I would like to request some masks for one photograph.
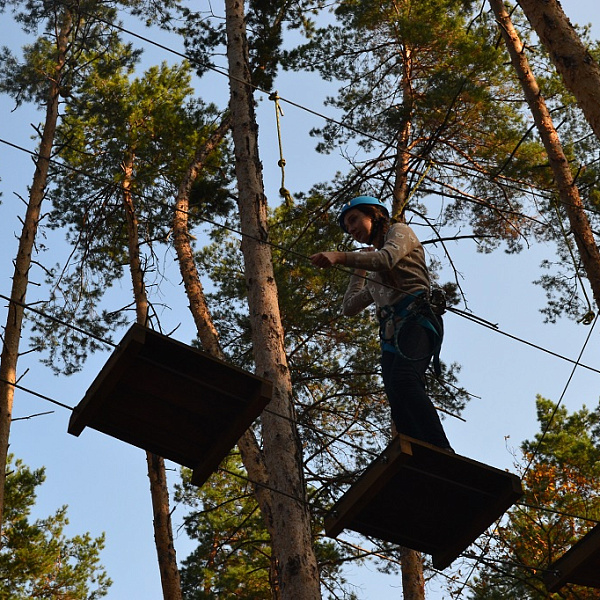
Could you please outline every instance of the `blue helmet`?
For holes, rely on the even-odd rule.
[[[372,205],[380,207],[388,218],[389,216],[389,212],[385,205],[381,201],[374,197],[370,196],[359,196],[352,199],[343,205],[338,217],[338,221],[340,226],[344,232],[348,233],[345,226],[344,220],[345,214],[351,209],[363,205]]]

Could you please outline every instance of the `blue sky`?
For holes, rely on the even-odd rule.
[[[67,434],[68,412],[22,392],[16,392],[15,418],[54,409],[51,415],[14,422],[10,450],[32,467],[46,466],[47,480],[40,490],[35,514],[43,517],[68,503],[71,535],[89,530],[94,536],[106,531],[107,545],[102,558],[114,583],[108,597],[115,600],[159,600],[161,591],[152,532],[152,516],[144,452],[87,428],[78,439]],[[461,382],[475,396],[464,413],[465,423],[448,417],[444,424],[456,452],[500,468],[513,469],[513,452],[523,440],[536,434],[535,397],[537,393],[556,401],[561,397],[572,371],[572,365],[453,315],[447,315],[443,360],[463,364]],[[565,356],[577,358],[590,328],[570,321],[545,326],[538,309],[544,305],[543,292],[532,284],[538,273],[539,263],[548,248],[534,247],[514,257],[499,253],[493,257],[477,254],[472,242],[462,242],[451,248],[472,312],[499,325],[501,329]],[[339,155],[323,156],[314,154],[314,141],[307,132],[322,122],[316,117],[283,102],[283,147],[286,160],[286,186],[291,190],[306,190],[313,182],[330,179],[344,164]],[[1,227],[3,260],[0,266],[0,294],[10,295],[10,261],[15,253],[22,205],[15,194],[26,196],[32,173],[31,163],[26,154],[2,144],[0,148]],[[82,397],[109,354],[93,356],[79,375],[56,378],[29,355],[20,362],[20,373],[29,368],[21,384],[73,407]],[[260,145],[267,195],[276,200],[281,180],[273,104],[265,99],[259,105]],[[334,88],[316,80],[314,75],[284,74],[276,83],[280,95],[319,112],[329,113],[321,101]],[[33,150],[31,124],[42,119],[26,107],[13,112],[9,99],[0,97],[0,138]],[[165,330],[183,324],[175,336],[186,342],[193,336],[193,324],[185,306],[178,276],[164,282],[165,302],[174,308],[161,314]],[[386,600],[399,597],[400,580],[363,568],[349,574],[349,579],[362,590],[359,597]],[[600,375],[578,368],[564,395],[563,403],[571,410],[598,403]],[[598,37],[599,8],[596,0],[563,0],[562,7],[575,23],[594,23],[593,33]],[[214,75],[208,86],[202,81],[197,90],[202,96],[208,88],[222,106],[227,97],[227,79]],[[184,512],[177,506],[173,515],[178,559],[185,557],[193,547],[179,530]],[[600,326],[594,331],[581,361],[600,369]],[[15,46],[22,43],[15,26],[2,16],[0,32],[3,43]],[[155,48],[147,48],[148,63],[179,60]],[[445,598],[443,591],[433,584],[428,598]],[[127,279],[116,293],[130,294]],[[178,465],[168,464],[175,481]],[[0,307],[0,322],[5,322],[5,306]],[[157,36],[161,42],[170,46],[175,41]],[[141,24],[134,29],[145,34]],[[28,297],[35,298],[35,288]]]

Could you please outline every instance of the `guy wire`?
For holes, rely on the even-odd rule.
[[[552,422],[571,382],[577,368],[580,360],[586,348],[598,319],[597,314],[583,344],[577,360],[574,365],[559,400],[556,405],[529,460],[525,469],[523,476],[528,472],[539,450],[544,439],[550,428]],[[476,561],[472,566],[465,582],[465,586],[475,572],[479,563],[482,562],[485,564],[484,556],[491,541],[493,536],[493,532],[489,532],[484,547]],[[517,511],[521,508],[517,503]],[[464,588],[464,584],[461,592]],[[499,518],[496,522],[500,520]]]
[[[446,310],[493,330],[509,338],[549,354],[570,363],[575,364],[574,360],[544,348],[517,336],[505,332],[496,325],[478,316],[454,307],[447,307]],[[242,237],[247,237],[261,243],[266,244],[273,248],[302,259],[309,260],[305,254],[275,243],[269,240],[260,239],[225,223],[220,223],[203,216],[193,215],[198,219],[212,226],[226,230]],[[94,175],[50,158],[49,162],[57,167],[84,175],[100,183],[108,185],[113,183]],[[0,142],[37,158],[37,153],[0,138]],[[583,368],[599,374],[600,370],[582,363],[576,363]],[[336,265],[332,268],[351,274],[351,270]],[[164,199],[160,204],[172,208]],[[188,214],[192,213],[178,208],[173,209]],[[362,276],[367,282],[371,279],[367,276]],[[381,284],[393,289],[390,284]],[[143,193],[137,196],[144,197]],[[110,345],[106,340],[101,340]],[[71,327],[71,323],[65,325]]]
[[[73,410],[71,407],[68,407],[65,405],[60,404],[60,405],[70,409]],[[565,388],[565,392],[570,382],[570,378],[568,383],[567,381],[567,386]],[[578,364],[579,363],[576,363],[574,368],[573,371],[573,373]],[[69,326],[73,327],[75,330],[76,328],[69,324]],[[11,300],[9,301],[16,302],[15,300]],[[82,332],[84,331],[79,329],[78,330]],[[91,335],[93,336],[91,337],[96,337],[96,336]],[[1,296],[4,298],[7,298],[3,296]],[[125,30],[123,29],[123,31],[127,31]],[[589,301],[588,299],[588,303],[589,305]],[[587,345],[587,341],[586,339],[586,343]],[[7,382],[5,383],[9,383],[11,382]],[[563,395],[564,397],[564,393],[563,391]],[[61,321],[56,320],[59,322]],[[87,333],[88,332],[84,332],[85,333]],[[140,37],[142,36],[137,36]],[[585,289],[584,292],[585,294]],[[587,294],[586,297],[587,299]],[[588,338],[589,340],[589,335]],[[103,341],[105,340],[100,340]],[[14,385],[16,384],[11,384]],[[561,399],[562,401],[562,396]],[[539,444],[538,447],[539,449]],[[156,45],[158,45],[157,43]],[[99,338],[95,338],[97,339]],[[17,387],[19,387],[18,385]],[[480,560],[479,558],[478,560]],[[597,320],[597,317],[596,318]],[[595,322],[594,323],[595,325]],[[583,350],[582,351],[583,353]],[[560,404],[560,401],[559,402]],[[545,432],[544,433],[545,435]],[[541,444],[541,441],[540,442]]]

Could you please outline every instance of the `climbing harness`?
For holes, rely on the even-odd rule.
[[[429,354],[418,357],[407,356],[401,349],[400,342],[403,329],[410,324],[417,324],[433,333],[434,341],[434,346],[432,354],[434,371],[437,376],[441,376],[440,352],[443,339],[443,324],[441,316],[445,311],[445,298],[441,289],[435,289],[429,299],[423,290],[408,295],[394,305],[389,305],[378,308],[377,313],[380,325],[379,333],[382,347],[382,351],[389,351],[397,354],[408,361],[419,361],[427,358]]]
[[[286,162],[283,156],[281,131],[280,116],[285,116],[279,102],[280,98],[277,91],[275,91],[268,96],[270,100],[274,101],[276,118],[279,152],[280,157],[278,163],[281,170],[281,184],[279,192],[288,206],[292,206],[294,202],[290,192],[285,186],[285,168]]]

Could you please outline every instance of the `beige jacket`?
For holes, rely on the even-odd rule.
[[[429,293],[430,287],[430,280],[425,260],[424,250],[413,230],[404,223],[395,223],[390,228],[386,235],[383,247],[376,251],[346,253],[346,266],[367,271],[367,279],[352,274],[343,302],[343,314],[349,316],[355,315],[374,302],[377,307],[396,304],[407,295],[422,291]]]

